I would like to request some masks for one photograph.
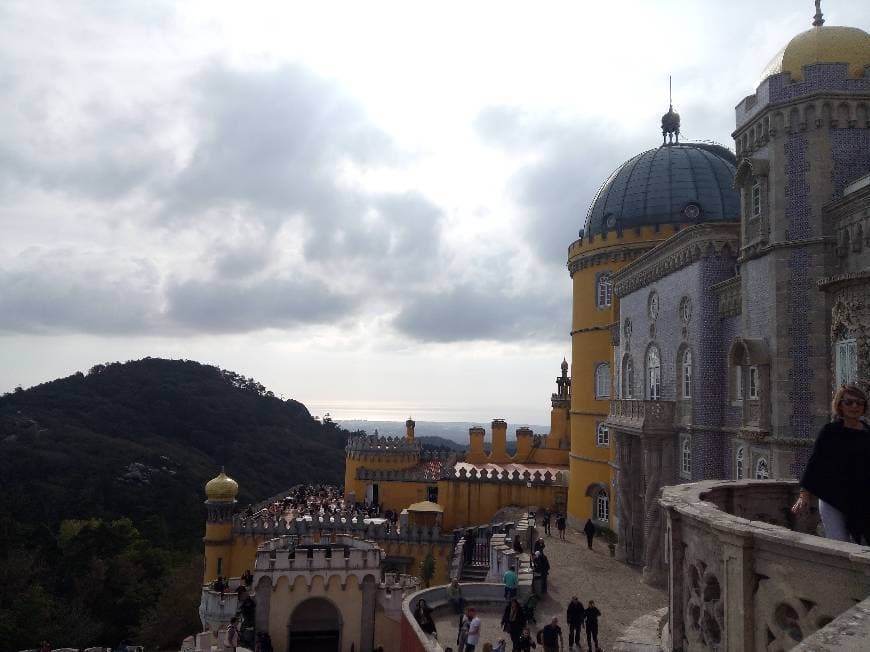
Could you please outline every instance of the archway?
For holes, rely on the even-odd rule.
[[[298,605],[291,614],[289,624],[289,652],[338,652],[340,648],[340,638],[342,621],[340,612],[331,601],[323,598],[309,598]]]

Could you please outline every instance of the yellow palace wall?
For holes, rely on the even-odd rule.
[[[472,481],[452,480],[439,482],[439,503],[444,509],[442,525],[443,530],[452,530],[456,528],[488,523],[500,508],[512,505],[521,506],[535,505],[552,509],[557,505],[557,495],[565,493],[565,488],[552,485],[532,485],[516,482],[483,481],[477,480]]]
[[[601,235],[572,243],[569,248],[568,265],[571,272],[573,291],[572,322],[571,408],[570,417],[571,444],[570,459],[570,483],[568,495],[568,519],[572,526],[580,528],[593,513],[595,495],[589,497],[590,487],[599,483],[606,486],[611,505],[610,522],[613,518],[611,447],[601,447],[596,444],[598,424],[606,419],[609,409],[609,398],[597,399],[594,390],[595,370],[598,364],[605,363],[610,365],[612,380],[616,375],[611,328],[619,324],[619,305],[614,293],[610,306],[599,308],[596,303],[597,277],[604,272],[615,273],[634,259],[677,231],[670,226],[659,228],[647,227],[626,230],[620,234],[611,230],[604,239]],[[613,386],[609,396],[615,396]]]
[[[419,461],[417,456],[413,454],[392,454],[386,453],[382,455],[369,455],[355,456],[345,455],[345,471],[344,490],[346,499],[353,493],[355,501],[360,502],[364,501],[366,488],[372,481],[357,479],[357,469],[364,468],[371,470],[382,470],[386,471],[408,469],[414,467]],[[404,504],[398,509],[403,508],[415,501]],[[387,506],[386,509],[396,509],[396,506]],[[383,502],[384,498],[382,494],[379,501]],[[425,496],[418,500],[425,500]]]

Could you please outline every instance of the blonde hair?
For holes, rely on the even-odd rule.
[[[861,388],[853,384],[839,386],[835,394],[831,406],[831,413],[834,418],[842,418],[842,412],[840,406],[841,401],[845,398],[846,395],[850,395],[865,401],[864,412],[866,415],[867,409],[867,395]]]

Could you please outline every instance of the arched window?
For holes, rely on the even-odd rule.
[[[595,397],[598,399],[609,398],[610,394],[610,386],[611,382],[610,377],[610,366],[606,363],[601,363],[595,367]]]
[[[595,511],[596,519],[600,521],[609,521],[609,499],[605,490],[601,488],[596,497],[596,509]]]
[[[760,180],[754,176],[751,188],[751,217],[757,217],[761,215],[762,211],[762,204],[761,185]]]
[[[691,445],[689,437],[685,437],[682,442],[681,451],[681,471],[683,475],[691,477]]]
[[[596,305],[598,308],[602,308],[610,306],[612,302],[612,276],[611,272],[602,272],[597,276],[596,299]]]
[[[857,344],[855,338],[848,338],[838,340],[835,345],[835,361],[836,385],[837,387],[848,384],[854,383],[857,377],[858,358],[857,353]]]
[[[599,447],[609,447],[609,431],[608,427],[605,422],[601,422],[597,425],[596,434],[596,445]]]
[[[624,360],[622,377],[623,395],[624,398],[629,399],[633,398],[634,375],[632,358],[627,355]]]
[[[687,399],[692,397],[692,355],[690,350],[686,349],[683,354],[681,373],[682,396]]]
[[[749,366],[748,387],[748,398],[754,400],[759,399],[759,371],[757,366]]]
[[[646,362],[647,396],[648,400],[659,400],[661,393],[661,362],[658,349],[654,344],[648,349]]]
[[[756,466],[756,470],[755,479],[769,479],[769,469],[767,459],[762,457],[758,459]]]
[[[735,475],[738,480],[744,478],[744,447],[740,446],[737,450],[736,454],[735,469]]]

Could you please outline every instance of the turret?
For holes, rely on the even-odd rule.
[[[406,440],[412,443],[415,439],[415,421],[410,418],[405,422],[406,428]]]
[[[473,464],[481,464],[486,462],[486,455],[484,449],[484,444],[485,430],[481,427],[473,427],[469,429],[469,448],[466,457],[466,462]]]
[[[514,459],[517,463],[523,463],[528,460],[532,452],[533,432],[529,427],[522,427],[516,430],[516,436],[517,446]]]
[[[505,421],[501,419],[494,419],[491,424],[492,434],[492,447],[489,458],[493,462],[497,463],[506,462],[508,458],[506,450],[506,435],[507,425]]]
[[[204,582],[208,582],[222,575],[229,575],[230,571],[232,543],[232,516],[239,488],[238,483],[227,475],[222,467],[220,474],[211,480],[205,485],[207,517],[204,545],[205,565]]]

